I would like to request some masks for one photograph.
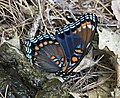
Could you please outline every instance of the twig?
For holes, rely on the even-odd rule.
[[[0,93],[1,97],[4,98],[5,98],[1,92]]]
[[[47,28],[43,18],[42,11],[41,5],[42,6],[41,4],[42,0],[38,0],[39,12],[39,14],[41,17],[42,22],[45,27],[45,29],[47,32],[48,34],[49,32],[49,30]]]
[[[7,94],[8,88],[10,86],[7,85],[5,92],[5,98],[7,98]]]
[[[113,16],[114,16],[104,5],[100,0],[96,0],[96,2],[98,2],[101,6],[102,4],[103,8],[105,8],[109,13],[110,14]]]

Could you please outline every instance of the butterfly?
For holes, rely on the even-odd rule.
[[[85,13],[87,14],[82,15],[77,21],[62,28],[59,28],[59,30],[57,30],[55,34],[49,33],[42,34],[31,39],[29,39],[25,41],[26,51],[26,57],[34,64],[38,66],[42,69],[44,69],[49,72],[54,73],[58,76],[64,77],[69,75],[72,74],[74,69],[79,65],[81,61],[87,53],[90,45],[92,41],[96,31],[97,25],[97,17],[95,14],[89,13]]]

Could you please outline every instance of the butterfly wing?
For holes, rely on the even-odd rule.
[[[55,36],[57,40],[60,44],[64,51],[67,58],[69,62],[69,65],[67,69],[66,67],[66,73],[69,73],[73,71],[78,65],[83,58],[86,54],[86,52],[88,49],[89,45],[90,45],[96,31],[97,23],[97,19],[96,15],[87,13],[88,14],[85,14],[78,19],[75,23],[69,25],[61,29],[56,32],[56,36]]]
[[[66,62],[67,64],[66,59],[64,53],[59,43],[55,38],[53,34],[43,34],[41,35],[29,40],[26,40],[25,44],[26,46],[26,55],[30,61],[31,60],[36,66],[37,64],[40,68],[44,69],[49,72],[55,72],[59,71],[64,68],[65,65],[66,67]]]
[[[97,17],[93,14],[86,14],[82,16],[74,23],[67,26],[57,31],[55,36],[52,34],[42,34],[39,36],[35,37],[32,39],[28,40],[25,42],[26,48],[26,55],[28,58],[30,60],[35,64],[39,66],[41,66],[39,67],[46,70],[49,72],[54,72],[58,75],[60,76],[64,76],[67,75],[73,71],[83,58],[86,54],[86,52],[96,31],[97,21]]]

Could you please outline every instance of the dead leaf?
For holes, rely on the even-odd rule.
[[[111,92],[111,94],[113,97],[114,98],[120,98],[120,92],[119,88],[115,88],[113,92]]]
[[[114,52],[117,57],[118,55],[117,61],[116,59],[116,64],[114,64],[115,68],[116,68],[117,76],[117,86],[120,87],[120,33],[114,32],[112,30],[103,28],[102,29],[101,33],[98,29],[99,37],[99,48],[102,49],[106,46],[111,50],[109,51],[113,51]]]
[[[104,49],[105,45],[106,46],[111,50],[109,51],[112,51],[116,54],[114,55],[118,55],[117,61],[119,64],[120,66],[120,33],[114,32],[112,30],[108,29],[102,28],[102,31],[99,31],[98,29],[99,37],[99,47],[100,49]]]
[[[120,0],[112,0],[112,2],[110,3],[112,3],[111,7],[116,18],[120,23]]]

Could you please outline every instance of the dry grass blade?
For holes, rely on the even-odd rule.
[[[99,4],[103,6],[104,9],[108,11],[110,15],[115,16],[110,12],[112,11],[109,11],[107,7],[99,0],[96,0]]]
[[[25,8],[27,7],[30,12],[30,13],[33,18],[33,12],[32,12],[30,7],[26,0],[19,0],[19,1],[22,6],[22,3],[24,3],[26,7]]]
[[[58,10],[48,2],[47,2],[51,9],[52,10],[54,11],[55,15],[56,16],[60,15],[58,16],[62,17],[63,21],[64,19],[66,23],[67,24],[71,23],[67,20],[66,19],[61,13],[62,12],[58,12],[60,11]],[[57,18],[56,17],[56,19],[57,19]]]
[[[39,9],[39,13],[41,17],[43,25],[44,25],[47,32],[49,32],[44,21],[42,13],[42,9],[41,6],[42,6],[40,2],[39,1],[39,0],[38,1]]]
[[[17,32],[20,37],[22,34],[26,34],[23,32],[28,32],[28,28],[25,28],[30,26],[32,22],[31,23],[33,16],[34,13],[33,8],[31,11],[31,5],[29,4],[28,3],[26,0],[18,0],[20,1],[11,0],[5,1],[1,0],[0,3],[0,15],[1,19],[0,23],[1,23],[0,31],[4,32],[3,31],[4,29],[5,39],[10,39],[14,37],[16,35],[11,33]],[[33,0],[31,0],[32,4],[36,5],[35,4],[34,2],[33,4]],[[1,36],[3,34],[1,33],[0,33]],[[34,7],[36,7],[35,5]],[[11,31],[10,29],[11,27]],[[23,35],[22,37],[24,37]]]
[[[5,98],[1,92],[0,93],[1,97],[4,98]]]
[[[5,98],[7,98],[7,94],[8,88],[9,86],[7,84],[5,92]]]
[[[4,95],[0,92],[1,97],[3,98],[7,98],[8,87],[9,87],[7,84],[5,92],[5,96],[2,96]]]

